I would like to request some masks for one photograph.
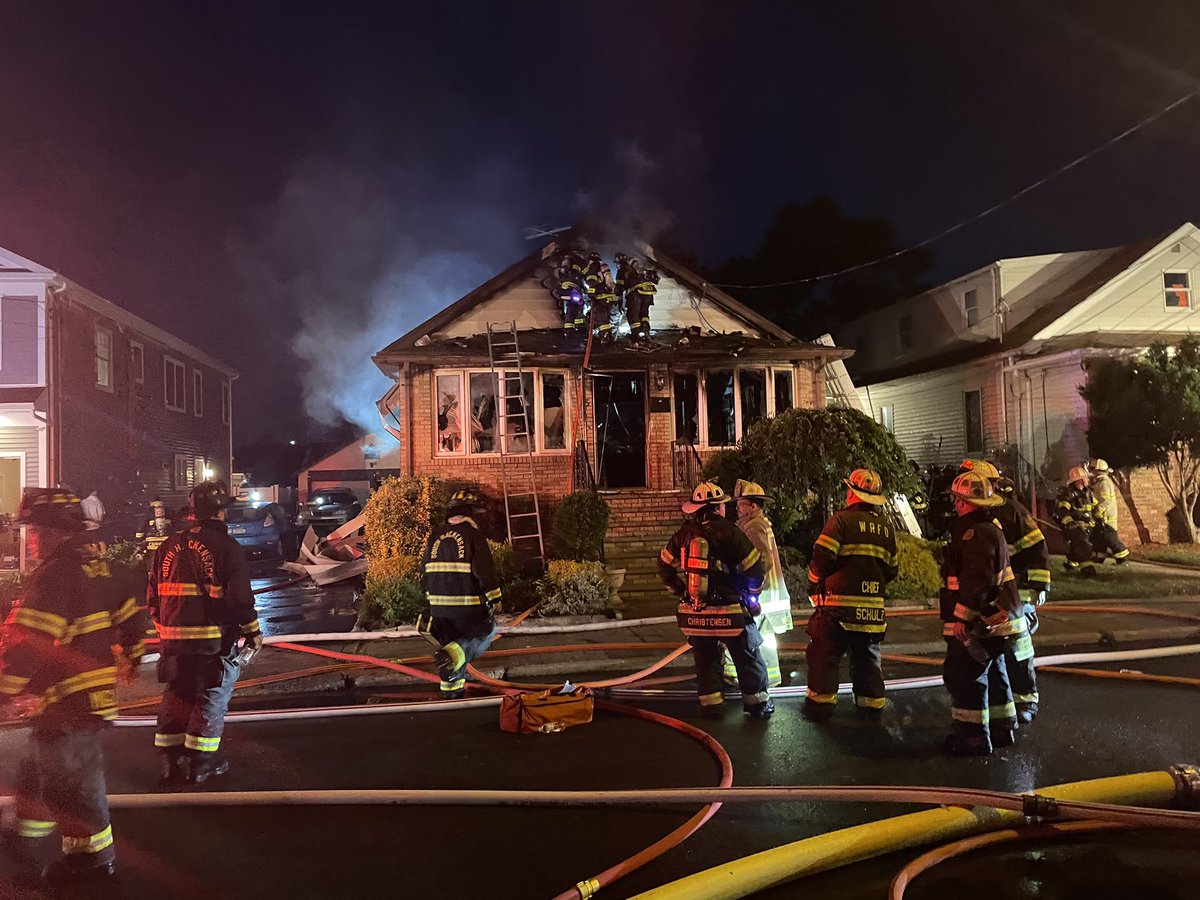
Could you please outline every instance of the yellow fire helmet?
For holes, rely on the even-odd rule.
[[[738,479],[735,485],[734,492],[734,500],[742,499],[755,500],[761,503],[771,502],[773,498],[767,495],[761,485],[754,482],[742,479]]]
[[[1086,484],[1089,480],[1088,470],[1081,466],[1077,466],[1070,469],[1068,475],[1067,479],[1069,483],[1074,483],[1078,481],[1082,481]]]
[[[1004,499],[1000,494],[995,493],[990,482],[976,471],[968,471],[957,476],[952,485],[950,491],[954,497],[979,507],[992,507],[1004,504]]]
[[[681,507],[684,513],[692,514],[709,505],[718,505],[728,501],[728,497],[720,486],[713,482],[702,482],[694,489],[691,501],[683,503]]]
[[[976,459],[964,459],[960,466],[960,472],[965,471],[972,471],[991,481],[995,481],[1001,477],[1000,473],[997,467],[989,461]]]
[[[1091,460],[1088,467],[1093,474],[1106,474],[1111,473],[1112,470],[1104,459],[1100,458],[1096,458]]]
[[[855,469],[844,482],[850,491],[858,500],[873,505],[882,505],[887,501],[883,491],[883,482],[879,474],[869,469]]]

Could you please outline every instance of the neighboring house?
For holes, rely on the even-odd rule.
[[[611,506],[608,560],[648,579],[645,590],[661,590],[651,575],[660,543],[681,520],[680,503],[699,477],[702,458],[722,448],[734,446],[752,422],[790,408],[824,405],[824,362],[847,355],[844,350],[802,342],[648,246],[592,246],[611,266],[617,250],[632,253],[656,266],[662,277],[650,316],[652,344],[635,347],[624,333],[610,344],[593,341],[587,373],[583,373],[586,334],[564,334],[558,306],[542,282],[558,249],[576,238],[569,235],[534,252],[377,353],[373,360],[397,384],[380,403],[385,428],[402,439],[401,470],[476,483],[496,498],[506,477],[511,491],[529,490],[533,471],[546,533],[550,530],[547,506],[571,490],[573,458],[577,460],[575,487],[586,487],[589,473]],[[532,421],[525,427],[518,407],[497,415],[497,383],[490,372],[487,323],[506,329],[515,321]],[[509,451],[532,448],[532,456],[507,454],[503,469],[497,449],[504,440]],[[586,450],[586,462],[571,451],[579,441]],[[628,578],[623,596],[638,589]],[[505,427],[516,437],[502,438]]]
[[[130,528],[148,512],[147,502],[157,495],[171,511],[185,503],[191,486],[207,477],[230,478],[233,369],[165,330],[146,321],[43,266],[0,248],[0,513],[14,513],[23,487],[64,484],[82,495],[97,489],[111,519]]]
[[[343,487],[353,490],[360,500],[365,501],[371,491],[382,479],[400,474],[401,447],[391,435],[367,434],[358,438],[300,471],[298,478],[299,499],[302,504],[313,492],[322,488]]]
[[[1175,341],[1200,327],[1196,314],[1195,280],[1200,276],[1200,233],[1190,222],[1166,234],[1140,242],[1103,250],[1003,259],[910,299],[843,324],[835,335],[839,343],[857,349],[848,365],[864,407],[899,440],[911,457],[923,464],[953,464],[973,454],[1003,461],[1020,482],[1024,499],[1045,502],[1070,467],[1088,460],[1088,407],[1079,392],[1094,361],[1140,351],[1156,340]],[[1124,480],[1121,531],[1126,541],[1166,541],[1169,502],[1155,472],[1140,469]]]

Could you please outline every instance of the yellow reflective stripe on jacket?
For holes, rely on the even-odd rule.
[[[29,682],[31,678],[5,674],[0,674],[0,694],[8,696],[14,696],[22,693]]]
[[[502,595],[501,588],[498,587],[488,591],[485,595],[486,599],[494,602],[500,600]]]
[[[1010,566],[1006,566],[1003,570],[996,574],[996,585],[1001,585],[1016,579]]]
[[[808,579],[810,583],[815,585],[820,582],[820,578],[809,567],[808,572]]]
[[[830,594],[817,598],[817,605],[840,607],[861,607],[883,609],[885,604],[884,598],[880,596],[850,595]]]
[[[136,614],[138,610],[138,603],[136,598],[130,596],[122,605],[112,617],[113,624],[119,625],[126,621]]]
[[[241,626],[241,632],[246,635],[250,635],[261,631],[260,621],[257,618]]]
[[[60,639],[66,634],[68,626],[67,621],[64,617],[51,613],[22,606],[14,609],[8,618],[6,624],[11,625],[15,624],[44,633],[56,639]]]
[[[957,591],[960,589],[957,575],[948,575],[945,580],[945,589],[952,591]]]
[[[19,819],[17,825],[17,833],[20,837],[27,838],[41,838],[49,836],[54,830],[57,824],[55,821],[50,821],[26,819]]]
[[[470,562],[439,562],[435,561],[425,564],[425,571],[428,573],[455,573],[470,574],[472,570],[472,566]]]
[[[671,566],[676,565],[677,559],[673,553],[667,548],[665,547],[661,550],[659,559],[664,563]]]
[[[1012,547],[1012,552],[1017,553],[1046,540],[1040,528],[1035,528],[1017,541]]]
[[[216,585],[199,585],[191,583],[169,582],[162,582],[157,585],[157,592],[160,597],[201,597],[206,596],[212,599],[221,599],[224,595],[223,587]]]
[[[1001,625],[989,629],[990,634],[997,637],[1004,637],[1025,634],[1027,631],[1027,620],[1023,615],[1011,619],[1007,622]]]
[[[69,837],[64,835],[62,839],[62,852],[69,855],[87,853],[98,853],[112,845],[113,840],[111,824],[102,831],[88,837]]]
[[[888,552],[885,548],[875,544],[847,544],[842,544],[838,557],[857,556],[865,556],[879,559],[891,565],[895,565],[897,561],[896,554]]]
[[[70,623],[61,641],[64,643],[68,643],[78,636],[106,629],[112,627],[113,623],[112,617],[108,611],[100,611],[76,619]]]
[[[737,566],[737,572],[742,574],[761,561],[761,555],[758,549],[754,547]]]
[[[975,610],[968,607],[961,603],[955,605],[953,613],[956,619],[967,621],[972,621],[980,618],[980,614]]]
[[[186,626],[170,626],[159,623],[156,627],[160,638],[166,640],[187,640],[220,639],[222,635],[221,627],[214,625]]]
[[[841,544],[836,539],[829,535],[825,534],[821,534],[817,539],[815,543],[820,546],[828,550],[835,555],[838,554]]]
[[[51,705],[77,693],[106,688],[110,690],[114,687],[116,679],[116,666],[111,666],[85,672],[60,681],[44,692],[36,712],[40,713]],[[99,714],[106,714],[110,712],[115,715],[115,708],[105,708],[94,710]]]
[[[1051,580],[1051,574],[1049,570],[1045,569],[1035,569],[1031,568],[1026,571],[1026,577],[1028,581],[1049,584]]]
[[[431,594],[427,596],[428,602],[432,605],[445,606],[467,606],[480,604],[480,599],[478,595],[441,595]]]

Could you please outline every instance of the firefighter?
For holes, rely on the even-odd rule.
[[[995,507],[994,520],[1004,533],[1026,618],[1027,629],[1006,645],[1005,664],[1014,698],[1018,723],[1029,723],[1037,716],[1039,702],[1032,636],[1037,627],[1037,609],[1045,602],[1050,586],[1049,556],[1046,540],[1035,519],[1015,497],[1012,482],[1002,477],[994,465],[985,461],[964,460],[963,467],[984,477],[1004,503]]]
[[[947,650],[943,668],[943,680],[951,696],[953,724],[943,748],[950,755],[989,755],[995,747],[1009,746],[1015,741],[1016,711],[1008,679],[1005,658],[1008,644],[1026,631],[1026,622],[1003,533],[994,520],[995,510],[1005,502],[978,472],[968,471],[958,476],[950,487],[957,517],[951,528],[951,539],[944,552],[940,605]]]
[[[755,717],[771,717],[775,708],[769,696],[766,668],[759,650],[763,640],[754,621],[760,611],[758,597],[767,571],[758,548],[724,515],[728,497],[716,483],[704,482],[695,487],[691,501],[683,503],[682,510],[691,516],[659,552],[658,572],[665,585],[679,600],[677,619],[692,648],[701,708],[706,716],[719,717],[724,711],[721,654],[722,644],[729,651],[735,667],[745,713]]]
[[[1068,545],[1065,567],[1070,572],[1078,572],[1083,578],[1094,578],[1097,574],[1093,560],[1091,534],[1095,523],[1096,499],[1088,485],[1089,479],[1087,471],[1082,467],[1073,467],[1068,474],[1068,483],[1060,489],[1056,498],[1054,517]]]
[[[765,504],[772,501],[759,484],[738,478],[734,491],[738,527],[759,551],[766,571],[764,584],[759,597],[761,612],[755,619],[755,625],[763,639],[760,652],[767,670],[768,684],[773,687],[781,685],[782,679],[776,635],[791,631],[794,626],[791,610],[791,598],[783,578],[782,566],[771,523],[764,511]],[[725,682],[732,683],[736,682],[736,669],[726,649],[723,654]]]
[[[205,481],[192,489],[189,499],[194,520],[164,542],[155,555],[147,591],[149,608],[161,642],[158,678],[165,686],[159,712],[155,745],[162,753],[162,783],[164,787],[180,781],[199,783],[228,772],[229,763],[219,752],[226,713],[239,671],[237,656],[243,648],[254,654],[262,647],[263,640],[243,548],[228,534],[224,510],[232,502],[223,481]]]
[[[460,490],[453,495],[448,506],[446,523],[431,533],[423,555],[422,584],[431,612],[431,635],[440,645],[433,657],[439,672],[442,699],[458,699],[464,695],[466,680],[466,667],[485,651],[495,635],[495,613],[502,599],[490,549],[485,536],[475,520],[483,508],[481,497],[471,490]]]
[[[591,313],[592,323],[601,341],[607,343],[612,341],[614,332],[613,314],[616,301],[615,284],[611,270],[608,265],[601,265],[601,274],[591,296]]]
[[[583,284],[574,255],[568,253],[560,261],[555,270],[553,280],[549,282],[552,294],[560,306],[564,331],[569,332],[583,328],[586,320],[585,313],[586,290]]]
[[[150,503],[150,516],[142,530],[135,534],[135,538],[143,543],[143,554],[150,559],[170,533],[170,521],[166,514],[165,503],[156,496]]]
[[[22,499],[17,520],[34,528],[42,558],[7,620],[0,648],[0,705],[21,695],[32,709],[29,754],[18,770],[15,786],[16,833],[10,837],[30,875],[39,871],[50,851],[49,840],[57,828],[64,856],[46,873],[52,881],[98,883],[114,873],[115,859],[100,735],[117,716],[115,684],[135,681],[148,622],[140,599],[133,595],[132,584],[89,550],[84,533],[84,518],[79,499],[65,489],[27,489]]]
[[[886,500],[880,475],[868,469],[855,469],[844,483],[847,487],[846,506],[832,515],[816,540],[809,565],[810,599],[815,608],[806,628],[810,639],[806,653],[808,684],[803,713],[811,721],[824,722],[830,718],[837,702],[841,657],[848,652],[855,703],[859,716],[878,721],[886,702],[879,650],[886,628],[884,604],[887,584],[898,574],[898,559],[894,531],[880,510]]]
[[[1102,565],[1108,554],[1112,555],[1117,565],[1123,565],[1128,561],[1129,551],[1117,535],[1118,513],[1116,489],[1111,477],[1112,471],[1105,460],[1096,458],[1090,461],[1088,466],[1093,493],[1096,498],[1095,521],[1090,537],[1093,553],[1093,561]]]
[[[650,308],[653,304],[660,277],[658,271],[650,267],[636,267],[633,271],[633,277],[626,288],[626,314],[632,337],[639,341],[648,337],[650,325]]]

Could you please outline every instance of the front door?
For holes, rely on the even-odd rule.
[[[647,393],[645,372],[619,372],[615,373],[598,373],[593,376],[593,405],[595,424],[597,481],[602,488],[646,487],[647,483]]]

